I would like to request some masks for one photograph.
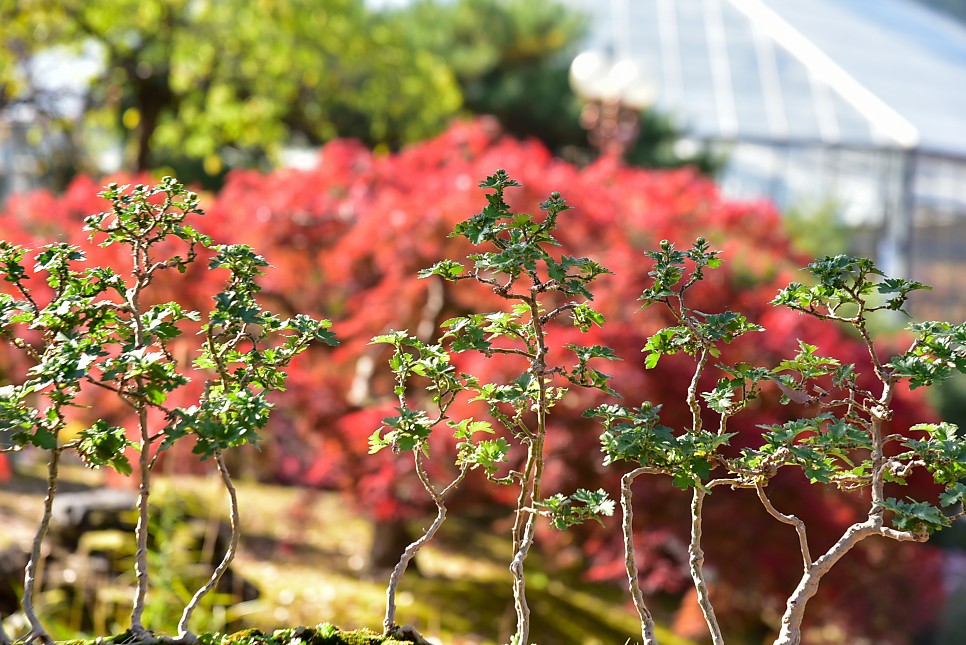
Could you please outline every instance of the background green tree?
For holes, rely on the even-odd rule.
[[[217,187],[228,166],[270,165],[287,144],[316,146],[338,137],[357,138],[372,148],[392,149],[439,134],[456,115],[493,114],[504,129],[518,137],[536,137],[554,152],[583,163],[594,158],[579,120],[580,102],[568,85],[568,69],[590,20],[554,1],[494,0],[422,0],[401,8],[370,11],[362,0],[198,0],[65,0],[55,3],[38,0],[0,3],[0,110],[19,103],[30,107],[36,130],[59,139],[44,160],[51,178],[69,179],[75,171],[98,171],[94,156],[103,142],[118,139],[123,143],[123,167],[138,171],[165,166],[185,179]],[[642,136],[627,158],[633,164],[655,167],[678,166],[695,160],[704,171],[716,167],[710,158],[683,159],[673,150],[679,134],[669,119],[651,110],[643,112]],[[62,90],[36,62],[43,57],[64,77],[64,62],[78,56],[97,71],[88,83],[80,83],[76,117],[65,114]]]
[[[436,0],[417,0],[408,6],[381,12],[380,21],[408,40],[415,49],[444,58],[455,76],[463,96],[464,110],[472,114],[495,116],[505,130],[518,138],[536,137],[554,153],[578,162],[588,162],[596,156],[587,142],[587,133],[580,124],[581,102],[569,85],[569,66],[579,50],[591,19],[555,1],[511,0],[458,0],[451,2]],[[721,161],[705,152],[683,158],[673,147],[682,134],[668,117],[652,108],[641,112],[641,132],[636,143],[625,157],[629,163],[646,167],[677,167],[693,163],[705,172],[715,172]]]
[[[82,96],[83,116],[77,125],[58,119],[47,122],[76,138],[103,130],[119,133],[125,143],[126,166],[140,171],[184,158],[207,161],[205,169],[210,175],[219,172],[218,154],[228,152],[247,162],[272,156],[293,139],[315,145],[338,136],[358,137],[369,144],[396,146],[435,134],[460,107],[461,95],[447,64],[429,52],[415,50],[386,26],[375,25],[361,0],[280,0],[269,2],[161,0],[67,0],[53,4],[42,0],[3,4],[0,20],[5,25],[0,60],[0,89],[6,103],[21,101],[36,106],[50,105],[53,98],[25,70],[34,55],[58,47],[64,56],[83,54],[99,58],[103,65]]]
[[[587,140],[578,123],[580,103],[568,86],[568,69],[588,25],[589,19],[553,1],[534,2],[523,0],[463,0],[447,3],[436,0],[418,0],[410,5],[380,13],[379,21],[393,32],[401,34],[417,49],[445,57],[458,82],[464,98],[464,108],[471,113],[494,115],[510,133],[519,136],[533,136],[556,148],[565,145],[581,145]]]

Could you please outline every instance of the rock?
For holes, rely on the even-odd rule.
[[[20,606],[20,599],[19,594],[23,586],[25,568],[29,558],[29,554],[17,546],[10,546],[0,551],[0,616],[8,616],[18,610]]]
[[[130,491],[108,488],[100,488],[80,492],[60,493],[54,500],[49,533],[51,545],[62,548],[69,552],[76,552],[81,536],[85,533],[92,531],[113,530],[132,531],[135,525],[129,519],[124,517],[125,513],[136,510],[137,496]]]

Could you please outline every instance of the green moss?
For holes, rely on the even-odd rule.
[[[239,631],[229,635],[225,635],[221,640],[222,645],[241,645],[245,643],[260,642],[265,642],[265,634],[261,629],[254,628]]]
[[[410,641],[402,641],[392,638],[388,638],[369,630],[342,631],[329,624],[323,624],[315,627],[300,627],[288,629],[277,630],[270,635],[266,635],[257,629],[250,629],[226,636],[222,640],[223,645],[412,645]]]
[[[197,635],[198,645],[414,645],[412,641],[383,636],[369,630],[343,631],[330,624],[326,623],[313,627],[300,627],[276,630],[269,635],[257,628],[246,629],[232,634],[204,633]],[[59,645],[121,645],[127,643],[137,645],[129,630],[113,636],[99,639],[59,641]],[[179,642],[172,638],[158,636],[158,645]]]

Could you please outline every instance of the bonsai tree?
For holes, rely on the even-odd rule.
[[[59,458],[65,451],[74,450],[92,467],[109,466],[126,475],[134,471],[124,452],[130,445],[138,450],[138,488],[135,568],[137,583],[131,618],[131,632],[138,641],[151,637],[141,619],[150,582],[147,559],[151,472],[161,453],[182,437],[191,436],[200,458],[213,458],[230,496],[232,533],[228,550],[210,578],[185,607],[179,626],[179,639],[192,641],[188,620],[202,598],[215,586],[234,556],[238,541],[238,510],[235,492],[222,453],[229,448],[257,441],[258,431],[266,426],[271,408],[266,395],[285,386],[285,367],[314,340],[335,344],[329,322],[300,315],[284,320],[259,306],[257,279],[268,262],[243,245],[217,245],[186,222],[189,216],[200,215],[197,196],[169,177],[155,187],[110,185],[101,195],[110,202],[110,210],[86,218],[90,240],[104,247],[121,245],[128,248],[130,263],[126,276],[109,266],[87,265],[87,251],[66,243],[47,244],[35,252],[0,240],[0,270],[12,293],[0,293],[0,335],[33,363],[20,382],[0,387],[0,417],[5,427],[14,429],[15,448],[32,445],[48,452],[47,496],[25,574],[22,605],[32,631],[22,640],[52,642],[33,607],[37,569],[57,490]],[[186,310],[176,300],[151,304],[151,287],[160,274],[173,270],[184,276],[203,251],[210,254],[208,269],[228,271],[228,277],[204,323],[199,312]],[[100,418],[69,441],[63,439],[72,408],[82,405],[90,391],[107,391],[129,408],[133,427],[129,429]],[[177,360],[173,346],[193,324],[203,339],[193,366],[204,379],[204,390],[196,406],[167,406],[170,396],[190,382],[189,372]],[[43,275],[47,287],[34,287],[31,280]],[[29,255],[35,256],[31,271],[24,262]]]
[[[797,352],[796,337],[820,348],[815,352],[858,367],[861,388],[877,389],[864,341],[851,327],[767,304],[807,261],[794,254],[777,213],[766,205],[733,202],[720,196],[713,183],[687,170],[657,173],[602,163],[581,169],[555,158],[536,141],[516,141],[481,121],[454,124],[444,136],[384,156],[344,140],[327,145],[316,169],[232,173],[197,227],[215,240],[241,243],[254,241],[275,267],[259,280],[259,301],[286,315],[332,313],[343,343],[328,361],[294,361],[287,369],[286,395],[275,397],[274,424],[256,466],[262,476],[324,488],[341,487],[376,524],[380,537],[436,506],[423,489],[414,468],[405,474],[389,449],[366,459],[369,437],[382,418],[398,414],[374,405],[388,400],[397,405],[395,374],[375,368],[393,348],[370,339],[404,328],[426,345],[440,344],[459,372],[471,372],[481,384],[507,384],[524,369],[523,358],[452,351],[452,340],[433,336],[442,321],[470,313],[506,311],[510,305],[487,285],[416,278],[418,270],[444,258],[461,259],[479,250],[463,236],[446,236],[483,201],[470,178],[489,175],[500,165],[524,186],[505,191],[512,210],[520,210],[562,187],[575,211],[563,214],[555,234],[561,255],[592,258],[615,273],[593,283],[594,306],[608,322],[585,333],[568,324],[550,325],[550,365],[568,365],[566,343],[607,346],[628,360],[663,327],[680,325],[664,304],[651,305],[643,317],[630,305],[652,282],[641,249],[657,248],[661,238],[692,241],[701,234],[728,260],[687,291],[686,301],[699,312],[737,311],[773,333],[751,333],[719,346],[722,356],[709,359],[697,388],[704,430],[717,428],[719,418],[700,394],[714,389],[721,365],[770,370]],[[716,585],[735,592],[715,601],[723,631],[779,629],[779,617],[759,610],[782,602],[799,581],[801,557],[795,533],[750,501],[754,487],[733,494],[717,485],[703,505],[701,544]],[[856,579],[876,575],[884,593],[857,595],[827,578],[809,605],[809,621],[878,639],[909,634],[931,620],[941,588],[940,556],[911,543],[880,540],[872,549],[856,549],[837,563],[832,576]],[[672,477],[635,478],[632,509],[641,591],[675,599],[693,593],[687,555],[674,547],[690,542],[687,519],[693,490],[672,491]],[[81,217],[104,208],[94,200],[99,184],[79,176],[63,196],[36,193],[12,199],[0,221],[0,238],[32,248],[60,239],[84,248],[90,262],[124,272],[131,261],[126,246],[91,247],[81,238]],[[604,489],[617,498],[623,468],[603,468],[591,457],[599,445],[596,421],[580,417],[585,409],[612,402],[600,391],[572,389],[547,418],[553,466],[543,472],[542,488],[550,493]],[[862,521],[869,506],[861,496],[834,487],[814,486],[788,466],[765,487],[774,506],[807,522],[811,550],[834,543],[850,524]],[[608,363],[609,386],[623,393],[628,409],[647,399],[661,405],[659,423],[680,433],[693,422],[686,395],[697,365],[683,352],[646,371],[634,360]],[[756,398],[729,420],[727,433],[740,432],[719,449],[731,459],[762,445],[760,424],[772,426],[816,413],[801,395],[780,406],[780,383],[765,377]],[[471,390],[458,397],[433,433],[433,451],[423,464],[439,491],[458,473],[448,421],[487,421],[510,446],[510,469],[522,470],[524,448],[477,408]],[[150,285],[150,303],[177,300],[185,311],[207,312],[229,277],[226,269],[205,270],[212,251],[202,251],[187,271],[192,291],[170,289],[180,278],[178,271],[161,271]],[[564,539],[582,548],[592,580],[625,580],[622,531],[599,530],[591,524],[563,536],[545,534],[546,545]],[[470,473],[446,498],[451,515],[471,507],[515,506],[516,495]],[[904,431],[922,420],[936,422],[919,388],[912,393],[902,384],[893,390],[891,432]],[[84,397],[110,426],[126,426],[130,440],[137,437],[118,397],[108,389],[88,387]],[[185,436],[163,453],[165,463],[180,473],[205,468],[190,452],[194,439]],[[199,402],[211,370],[169,394],[165,406],[189,408]],[[425,378],[415,373],[408,382],[407,406],[437,416]],[[4,384],[19,383],[31,361],[24,351],[3,346]],[[172,341],[172,354],[185,366],[196,354],[180,352],[204,323],[203,319],[179,323],[187,332]],[[922,472],[908,479],[907,494],[924,501],[928,487]],[[86,409],[68,408],[69,416],[89,427],[96,420]],[[758,536],[755,549],[744,548],[730,527]],[[892,565],[886,570],[867,566],[880,552]],[[391,566],[413,537],[408,535],[391,559]],[[747,576],[768,566],[772,576]],[[748,600],[740,606],[727,605],[735,596]],[[137,468],[136,452],[127,451],[133,467]],[[886,343],[875,342],[887,360]]]
[[[661,357],[683,352],[695,358],[694,377],[685,395],[693,414],[690,426],[678,431],[660,423],[660,406],[647,401],[634,410],[605,404],[590,413],[602,419],[605,429],[601,439],[607,465],[624,460],[636,466],[622,477],[623,526],[628,583],[641,620],[644,643],[655,643],[654,624],[639,585],[632,531],[632,482],[641,474],[669,475],[677,486],[692,490],[690,572],[713,643],[724,643],[703,573],[702,512],[705,497],[718,487],[754,489],[765,510],[775,519],[796,529],[802,558],[802,577],[787,602],[776,644],[800,644],[806,606],[826,574],[855,546],[874,535],[898,541],[926,541],[930,535],[963,515],[966,444],[951,423],[921,424],[906,428],[890,428],[894,395],[902,384],[913,389],[941,382],[955,371],[966,371],[966,326],[933,321],[908,325],[914,337],[907,350],[888,359],[880,354],[869,330],[869,321],[876,313],[901,311],[912,292],[927,288],[919,282],[887,277],[869,260],[842,255],[819,259],[808,265],[812,284],[791,283],[771,303],[833,323],[851,326],[866,346],[877,389],[870,388],[856,366],[818,354],[818,347],[799,340],[799,353],[771,369],[742,364],[715,364],[722,376],[713,390],[698,393],[699,378],[726,345],[746,333],[766,331],[736,312],[706,313],[694,307],[688,291],[705,278],[705,270],[721,266],[719,255],[700,237],[689,250],[681,251],[666,241],[648,255],[654,262],[651,284],[640,297],[645,307],[662,306],[670,310],[677,324],[654,333],[644,347],[646,368],[656,368]],[[799,468],[810,482],[868,496],[868,514],[851,524],[822,555],[813,557],[805,523],[793,514],[780,511],[768,496],[768,483],[784,468]],[[734,457],[725,451],[735,432],[728,432],[733,417],[758,398],[763,387],[777,387],[784,401],[814,409],[814,416],[761,426],[761,444]],[[926,470],[942,492],[931,500],[890,498],[886,488],[904,486],[916,470]],[[701,419],[708,410],[719,417],[716,429],[706,430]]]
[[[603,346],[565,345],[575,356],[577,364],[570,368],[551,362],[549,335],[565,316],[583,332],[605,321],[588,303],[593,298],[588,285],[609,271],[591,259],[552,255],[551,250],[560,244],[553,237],[560,215],[570,209],[558,192],[539,205],[545,216],[511,212],[504,196],[507,188],[520,186],[501,169],[479,185],[492,191],[482,212],[457,225],[452,235],[465,237],[471,244],[489,249],[469,256],[474,265],[468,270],[456,260],[444,260],[420,273],[421,277],[439,276],[449,281],[473,281],[486,286],[511,306],[509,311],[471,314],[442,322],[443,339],[454,353],[473,351],[490,358],[503,355],[523,361],[526,370],[505,383],[480,383],[476,378],[455,372],[441,346],[427,346],[400,333],[376,338],[397,348],[390,362],[398,382],[396,391],[400,398],[399,416],[386,419],[385,431],[371,437],[374,452],[389,445],[412,451],[418,476],[439,509],[435,523],[407,550],[391,579],[385,628],[388,634],[395,629],[393,597],[399,574],[418,549],[436,532],[445,517],[444,496],[461,482],[469,468],[481,467],[493,482],[519,486],[513,530],[513,552],[510,566],[517,623],[512,643],[529,644],[530,612],[526,596],[525,561],[533,545],[537,518],[545,515],[559,528],[613,512],[614,505],[602,490],[592,492],[582,488],[568,497],[560,493],[545,497],[541,489],[549,412],[567,393],[561,382],[614,393],[607,384],[609,376],[588,365],[594,358],[616,360],[612,350]],[[487,407],[490,415],[525,451],[522,467],[497,478],[497,464],[505,459],[510,447],[506,439],[474,441],[474,434],[494,432],[489,421],[448,421],[457,442],[457,477],[439,493],[429,482],[422,463],[427,438],[443,418],[456,395],[471,389]],[[438,417],[407,408],[405,398],[407,377],[413,373],[429,378]]]

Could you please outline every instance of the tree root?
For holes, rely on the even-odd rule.
[[[414,645],[433,645],[421,635],[416,628],[410,625],[404,626],[396,626],[386,634],[398,640],[405,640],[410,642]]]

